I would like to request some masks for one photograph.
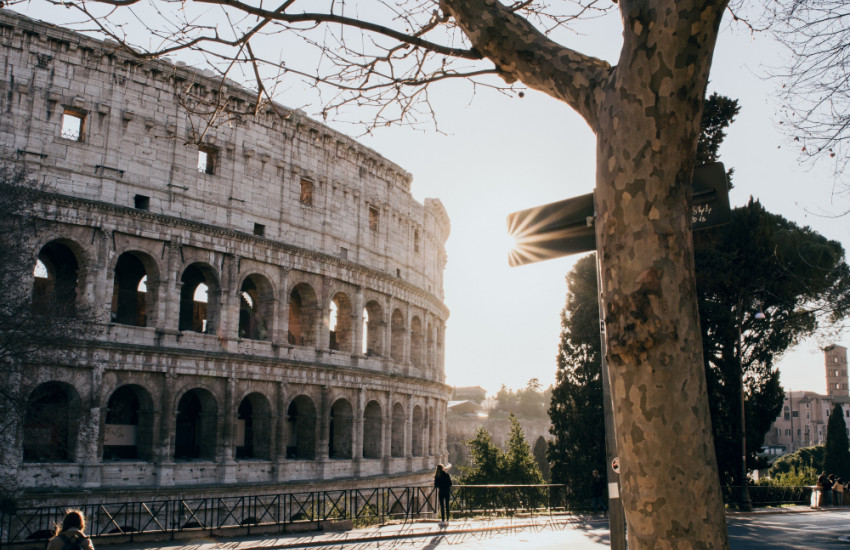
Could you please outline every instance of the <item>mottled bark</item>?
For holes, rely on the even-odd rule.
[[[443,0],[443,8],[457,20],[478,52],[491,59],[508,79],[515,78],[569,104],[585,118],[597,135],[597,238],[602,251],[603,302],[606,319],[608,354],[621,474],[622,497],[627,516],[629,548],[729,548],[711,432],[696,302],[692,244],[687,205],[704,94],[718,27],[726,2],[621,0],[619,4],[624,25],[623,48],[616,68],[556,45],[494,0]]]

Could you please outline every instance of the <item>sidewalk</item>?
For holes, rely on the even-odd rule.
[[[154,548],[161,550],[269,550],[303,548],[324,545],[347,545],[370,542],[420,538],[441,535],[459,535],[467,533],[509,533],[532,528],[536,529],[595,528],[607,528],[607,517],[601,516],[559,514],[517,518],[475,519],[459,519],[451,521],[447,527],[441,528],[436,520],[421,520],[377,525],[341,531],[315,531],[300,533],[254,535],[238,537],[218,538],[201,535],[196,539],[153,542],[130,542],[108,545],[103,542],[97,547],[112,550],[148,550]]]
[[[550,530],[557,531],[572,530],[585,531],[608,530],[608,517],[603,515],[579,514],[546,515],[485,519],[455,519],[442,529],[436,520],[420,520],[404,522],[397,522],[349,529],[341,531],[313,531],[298,533],[273,533],[234,537],[218,537],[201,534],[196,538],[168,541],[128,542],[108,545],[103,540],[98,546],[99,550],[227,550],[278,550],[327,546],[347,546],[382,541],[395,541],[426,538],[436,536],[460,536],[473,533],[487,534],[492,536],[515,533],[525,530]],[[732,509],[727,510],[727,516],[733,516],[803,513],[819,513],[842,510],[841,508],[823,509],[813,509],[807,506],[789,506],[780,508],[758,508],[751,512],[744,512]]]

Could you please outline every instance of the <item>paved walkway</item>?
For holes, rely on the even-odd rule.
[[[571,548],[592,549],[608,547],[608,518],[602,515],[588,515],[557,514],[528,517],[481,519],[455,519],[442,529],[436,520],[420,520],[408,522],[398,522],[350,529],[343,531],[314,531],[301,533],[273,534],[264,534],[227,538],[203,536],[193,539],[153,542],[132,542],[108,545],[102,540],[98,545],[99,550],[265,550],[308,548],[320,546],[352,548],[367,547],[372,543],[384,541],[380,548],[392,548],[404,546],[401,542],[420,539],[451,540],[449,544],[463,546],[469,544],[479,548],[489,548],[496,537],[512,534],[527,533],[560,532],[562,537],[569,532],[572,540]],[[813,510],[805,505],[780,508],[757,509],[753,512],[728,511],[729,516],[760,514],[823,513],[829,509]]]

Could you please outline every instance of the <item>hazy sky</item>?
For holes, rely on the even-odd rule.
[[[445,302],[451,311],[446,334],[446,381],[453,385],[479,385],[493,393],[503,384],[517,389],[532,377],[547,385],[554,382],[561,313],[567,291],[564,277],[577,258],[569,257],[516,268],[508,268],[505,217],[510,212],[591,192],[594,186],[595,139],[585,123],[565,105],[531,90],[523,98],[509,97],[484,90],[474,96],[469,86],[457,83],[432,88],[431,95],[442,133],[416,131],[406,128],[386,128],[360,140],[414,175],[413,194],[418,200],[433,196],[444,202],[453,228],[447,244],[448,262],[445,274]],[[724,24],[714,59],[708,93],[715,92],[740,100],[741,112],[721,148],[721,160],[735,171],[735,187],[730,196],[733,207],[745,204],[752,194],[768,209],[850,247],[850,216],[834,220],[819,214],[848,209],[848,197],[832,200],[833,181],[828,165],[811,171],[797,164],[796,150],[777,130],[773,94],[778,83],[762,80],[767,64],[776,63],[786,54],[767,36],[753,36]],[[825,391],[823,358],[816,342],[802,343],[778,364],[785,389]],[[619,52],[621,30],[617,13],[608,18],[583,25],[583,33],[569,34],[565,45],[615,63]],[[17,7],[32,17],[56,21],[68,11],[53,7],[45,9],[34,3]],[[291,107],[302,106],[298,90],[290,88],[277,100]],[[850,347],[850,335],[844,334],[837,342]],[[351,135],[353,128],[330,124]],[[310,115],[320,108],[301,107]]]

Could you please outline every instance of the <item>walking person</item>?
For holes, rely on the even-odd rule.
[[[604,497],[605,481],[601,476],[598,470],[594,469],[592,472],[591,486],[592,498],[592,508],[594,515],[599,507],[603,512],[607,512],[607,507],[604,502]]]
[[[438,464],[436,468],[434,479],[434,485],[438,492],[438,497],[441,519],[438,526],[443,527],[448,525],[450,513],[450,502],[452,481],[450,476],[442,464]]]
[[[69,509],[66,513],[61,524],[57,524],[55,532],[48,544],[46,550],[94,550],[94,547],[89,538],[85,535],[85,522],[84,515],[80,510],[74,509]]]
[[[844,501],[844,494],[845,488],[844,483],[841,477],[838,477],[835,482],[832,488],[834,504],[837,506],[842,506]]]

